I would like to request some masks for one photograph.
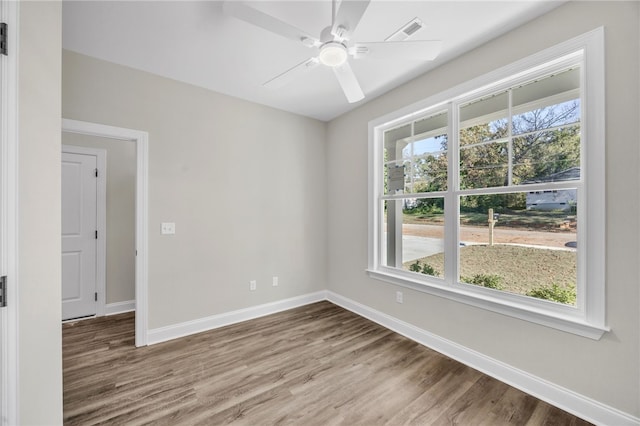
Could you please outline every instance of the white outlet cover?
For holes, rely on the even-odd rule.
[[[165,223],[161,223],[161,234],[164,235],[171,235],[175,234],[175,223],[171,222],[167,222]]]
[[[278,281],[278,277],[276,277],[274,276],[272,281],[272,285],[274,286],[278,286],[279,282]]]
[[[257,282],[255,280],[251,280],[250,283],[250,290],[256,290],[256,288]]]

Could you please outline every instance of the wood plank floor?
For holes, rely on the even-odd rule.
[[[240,424],[245,425],[291,424],[296,425],[451,425],[584,425],[588,423],[328,302],[321,302],[258,319],[143,348],[134,348],[134,318],[133,313],[63,324],[64,393],[64,420],[66,425],[119,424],[196,425]]]

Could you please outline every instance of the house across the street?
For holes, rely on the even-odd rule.
[[[548,211],[555,210],[570,211],[572,207],[576,205],[577,201],[577,194],[575,189],[566,189],[562,190],[528,191],[526,198],[526,206],[527,210],[539,210]],[[529,180],[522,183],[526,184],[530,184],[548,182],[559,182],[573,180],[578,180],[580,177],[580,167],[572,167],[572,168],[559,172],[550,175],[539,179]]]

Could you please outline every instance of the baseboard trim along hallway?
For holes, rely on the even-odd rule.
[[[135,300],[128,300],[130,301],[125,301],[110,303],[105,305],[105,316],[114,315],[129,312],[135,311]]]

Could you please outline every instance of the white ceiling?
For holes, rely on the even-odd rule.
[[[348,103],[331,69],[319,65],[286,86],[275,90],[262,87],[263,83],[308,58],[317,55],[314,50],[223,14],[221,2],[215,1],[64,1],[63,6],[63,48],[174,79],[247,100],[326,121],[350,110],[473,48],[558,6],[561,2],[539,1],[430,1],[372,1],[352,37],[353,41],[382,41],[416,16],[427,25],[412,40],[443,40],[442,52],[434,62],[376,60],[368,58],[351,61],[351,65],[365,94],[365,99],[355,104]],[[253,7],[291,24],[315,36],[331,22],[331,1],[261,1],[247,2]]]

